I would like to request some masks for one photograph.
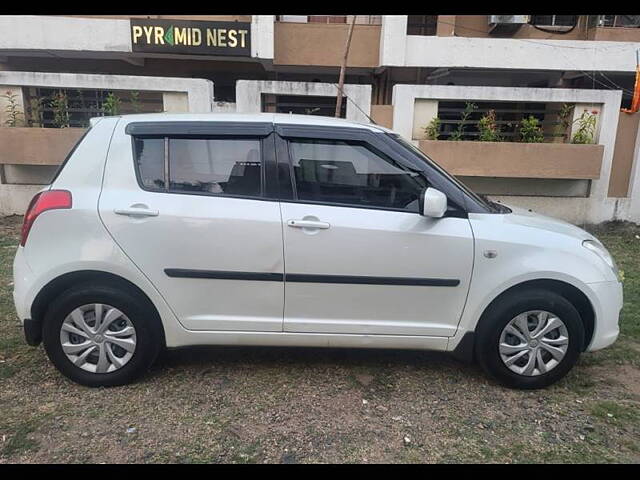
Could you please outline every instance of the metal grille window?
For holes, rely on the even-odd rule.
[[[571,27],[576,25],[578,16],[576,15],[533,15],[531,22],[533,25],[544,26],[562,26]]]
[[[117,114],[163,112],[162,92],[142,92],[78,89],[59,89],[36,87],[27,88],[26,97],[27,103],[26,107],[28,122],[32,126],[56,128],[65,127],[89,127],[89,118],[103,116],[111,113],[108,106],[108,97],[112,92],[118,103]]]
[[[431,36],[436,35],[437,29],[437,15],[409,15],[407,21],[407,34],[412,35]]]
[[[599,15],[597,25],[605,27],[617,27],[636,28],[640,28],[640,15]]]
[[[302,15],[278,15],[276,18],[278,22],[305,23],[350,23],[352,16],[348,15],[308,15],[310,16]],[[356,24],[361,25],[380,25],[382,16],[380,15],[356,15]]]
[[[462,140],[477,140],[480,134],[478,126],[481,118],[491,110],[495,110],[496,123],[500,130],[500,134],[504,141],[519,141],[519,128],[521,120],[532,116],[540,121],[545,141],[553,141],[553,137],[564,137],[565,133],[562,127],[561,114],[562,104],[530,103],[494,102],[470,102],[477,106],[463,123],[461,119],[467,105],[465,101],[439,101],[438,108],[438,116],[441,125],[438,139],[447,140],[457,132],[462,131]]]
[[[300,96],[264,94],[262,96],[262,112],[302,114],[325,116],[335,116],[336,97],[314,96]],[[346,118],[346,104],[350,101],[344,96],[341,106],[341,117]]]

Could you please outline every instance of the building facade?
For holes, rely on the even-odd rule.
[[[397,131],[478,192],[506,202],[582,224],[620,219],[640,222],[640,170],[638,166],[640,113],[622,112],[631,107],[640,45],[640,16],[496,15],[433,16],[421,15],[294,16],[290,15],[149,16],[6,16],[0,17],[0,205],[0,214],[23,214],[30,197],[46,183],[93,116],[139,112],[286,112],[316,115],[334,115],[338,76],[350,23],[355,19],[344,89],[342,116],[360,122],[373,121]]]

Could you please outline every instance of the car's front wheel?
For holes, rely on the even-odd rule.
[[[509,387],[528,389],[543,388],[559,380],[567,374],[578,359],[584,340],[584,327],[578,311],[567,299],[553,292],[537,289],[510,293],[506,295],[488,309],[478,326],[475,351],[479,363],[488,374]]]
[[[45,316],[43,328],[43,343],[50,360],[65,376],[78,383],[93,387],[122,385],[130,382],[145,372],[154,361],[161,347],[161,335],[159,335],[156,314],[140,296],[115,285],[78,286],[67,290],[50,305]]]

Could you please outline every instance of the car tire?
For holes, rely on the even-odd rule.
[[[163,344],[162,328],[158,314],[148,299],[125,285],[107,282],[73,287],[65,291],[50,304],[44,317],[43,328],[43,344],[48,357],[61,373],[75,382],[90,387],[107,387],[127,384],[138,378],[146,372],[158,356]],[[68,356],[69,349],[82,348],[88,341],[92,346]],[[103,318],[100,326],[109,323],[101,336],[96,317]],[[87,329],[79,327],[82,322]]]
[[[567,374],[576,362],[584,344],[585,329],[579,313],[567,299],[553,292],[541,289],[516,291],[507,294],[491,305],[483,315],[476,331],[475,352],[477,360],[485,372],[505,386],[520,389],[539,389],[555,383]],[[557,327],[545,333],[546,329],[557,325]]]

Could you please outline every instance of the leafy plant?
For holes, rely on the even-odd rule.
[[[578,128],[574,134],[571,143],[576,144],[590,144],[594,143],[595,130],[597,117],[596,116],[597,112],[592,114],[585,110],[578,119],[573,122],[578,124]]]
[[[564,103],[561,108],[558,115],[559,123],[556,127],[556,133],[563,136],[563,140],[566,140],[568,133],[568,129],[572,122],[569,119],[572,113],[574,108],[574,104],[570,104]]]
[[[113,116],[118,115],[120,111],[121,103],[120,99],[111,91],[104,100],[102,108],[105,115],[109,116]]]
[[[68,98],[65,92],[60,90],[56,93],[52,95],[51,102],[51,106],[53,110],[54,115],[53,124],[58,128],[65,128],[69,127],[70,118],[69,115],[69,111]]]
[[[135,113],[140,113],[142,110],[142,105],[139,99],[139,92],[137,91],[133,91],[131,92],[130,93],[130,102],[132,109]]]
[[[426,138],[429,140],[437,140],[440,132],[440,128],[441,122],[438,117],[434,117],[424,129],[425,130]]]
[[[8,127],[15,127],[20,126],[21,122],[20,120],[21,116],[24,120],[24,115],[21,111],[17,99],[18,95],[10,91],[6,91],[6,93],[1,96],[7,100],[7,105],[5,109],[7,116],[5,123]]]
[[[502,141],[502,138],[499,126],[497,125],[496,118],[496,112],[492,109],[487,112],[480,120],[478,124],[479,132],[480,132],[479,139],[481,141],[494,142],[498,142]]]
[[[457,141],[462,140],[464,132],[464,128],[470,116],[478,107],[475,103],[470,102],[466,102],[465,110],[463,112],[460,121],[456,130],[450,135],[449,140]]]
[[[42,110],[44,99],[42,98],[31,98],[29,101],[29,122],[30,126],[35,127],[40,127],[42,124]]]
[[[519,131],[520,141],[526,143],[542,143],[544,139],[542,128],[538,119],[531,115],[527,118],[523,118],[520,123]]]

